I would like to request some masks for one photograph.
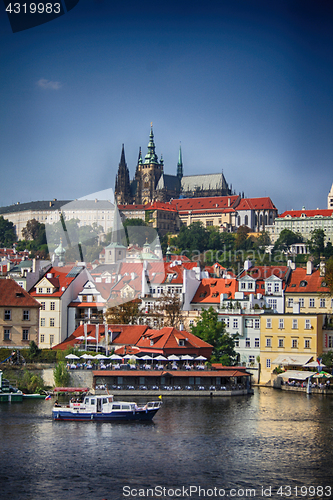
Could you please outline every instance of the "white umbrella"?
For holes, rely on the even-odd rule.
[[[87,336],[87,340],[96,340],[96,338],[92,336]]]
[[[99,360],[104,359],[109,359],[108,357],[102,354],[97,354],[97,355],[93,357],[96,359],[101,359]]]
[[[85,340],[85,336],[79,336],[75,338],[77,339],[75,340]]]
[[[171,354],[173,355],[168,356],[168,360],[175,361],[179,360],[180,358],[178,356]]]
[[[74,354],[70,354],[64,357],[67,359],[80,359],[79,357]]]
[[[84,355],[80,356],[81,358],[86,359],[91,359],[94,357],[88,354],[82,354]]]
[[[124,359],[138,359],[138,357],[132,354],[133,355],[128,354],[124,356]]]
[[[122,356],[118,355],[114,353],[115,354],[110,355],[109,358],[109,359],[116,360],[121,360],[123,359]]]
[[[188,355],[182,355],[181,358],[183,360],[192,360],[193,358],[192,356]]]
[[[160,360],[158,361],[167,360],[167,358],[162,355],[160,355],[156,357],[155,360]]]
[[[140,359],[147,360],[153,360],[153,358],[152,357],[148,355],[143,355],[145,356],[140,357]]]
[[[317,368],[320,364],[321,367],[325,367],[327,366],[322,363],[319,364],[317,361],[313,361],[309,363],[303,365],[303,367],[313,367]]]
[[[197,360],[207,360],[207,358],[203,356],[199,355],[201,356],[198,356],[194,359]]]

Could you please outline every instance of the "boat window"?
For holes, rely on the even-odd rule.
[[[89,404],[89,398],[85,398],[85,402],[84,400],[85,404]]]
[[[122,410],[130,410],[131,408],[129,404],[123,404],[122,406]]]
[[[107,398],[103,398],[103,404],[108,402]]]
[[[93,405],[95,404],[95,399],[91,399],[90,404]]]
[[[115,409],[120,410],[121,409],[121,405],[119,404],[113,404],[112,408]]]

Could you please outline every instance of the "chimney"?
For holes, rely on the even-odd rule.
[[[229,197],[228,199],[228,207],[230,207],[231,203],[231,201]]]
[[[323,260],[321,260],[320,265],[320,277],[324,277],[325,276],[326,268],[325,261]]]
[[[307,275],[311,275],[313,270],[313,264],[312,260],[309,259],[307,262],[306,273]]]

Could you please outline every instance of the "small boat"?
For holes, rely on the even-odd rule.
[[[87,421],[107,422],[120,421],[151,421],[161,406],[161,401],[153,401],[143,405],[138,405],[132,402],[113,401],[113,395],[94,395],[88,394],[80,398],[72,398],[68,405],[61,405],[56,401],[52,410],[52,416],[54,420]]]

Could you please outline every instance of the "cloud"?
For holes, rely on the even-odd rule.
[[[37,83],[38,86],[44,89],[48,89],[57,90],[61,88],[62,86],[63,85],[59,82],[53,81],[46,80],[48,79],[41,78]]]

